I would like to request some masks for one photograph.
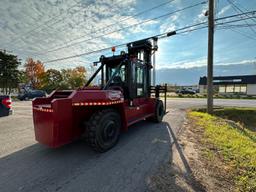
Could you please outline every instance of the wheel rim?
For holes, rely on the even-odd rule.
[[[108,121],[105,125],[102,131],[102,138],[104,142],[105,143],[112,142],[113,140],[116,136],[117,131],[117,127],[114,121]]]

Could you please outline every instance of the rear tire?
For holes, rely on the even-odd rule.
[[[147,119],[151,121],[152,121],[156,123],[158,123],[162,122],[163,117],[165,113],[163,103],[161,100],[157,100],[156,102],[154,116],[151,117]]]
[[[89,120],[87,124],[86,136],[88,144],[96,151],[99,152],[105,152],[115,146],[118,141],[120,133],[121,121],[120,115],[114,110],[112,109],[105,109],[107,110],[98,111],[93,114]]]

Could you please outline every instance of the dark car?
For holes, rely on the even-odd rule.
[[[183,89],[179,90],[175,93],[180,94],[189,94],[193,95],[196,94],[196,91],[195,91],[191,89]]]
[[[0,117],[5,116],[7,116],[12,113],[11,105],[12,103],[10,96],[4,95],[2,96],[0,96]]]
[[[44,97],[46,96],[46,92],[41,90],[30,90],[26,91],[22,93],[21,92],[18,96],[18,99],[22,101],[23,100],[27,100],[39,97]]]

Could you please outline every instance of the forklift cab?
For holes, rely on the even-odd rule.
[[[128,50],[128,54],[122,51],[120,55],[113,56],[109,57],[101,56],[100,59],[101,66],[97,72],[101,71],[101,83],[100,87],[104,90],[120,90],[123,94],[125,99],[132,100],[136,98],[145,98],[150,97],[151,73],[152,66],[151,63],[151,53],[153,49],[150,40],[143,40],[127,44]]]
[[[125,99],[133,99],[137,97],[145,97],[147,93],[147,89],[149,85],[147,85],[146,81],[147,79],[145,74],[146,72],[146,68],[144,64],[142,62],[138,61],[132,61],[126,60],[128,61],[123,61],[116,65],[106,65],[106,83],[103,88],[104,89],[120,90],[123,94]]]

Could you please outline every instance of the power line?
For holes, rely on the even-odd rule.
[[[220,28],[221,29],[222,29],[226,30],[224,29],[232,30],[234,32],[239,34],[252,40],[255,40],[256,42],[256,38],[253,37],[247,34],[237,30],[230,28],[222,28],[224,27]]]
[[[92,40],[98,38],[103,37],[105,36],[113,33],[119,31],[132,27],[142,24],[146,22],[149,22],[149,20],[148,20],[132,25],[128,26],[124,28],[122,28],[118,30],[113,31],[109,33],[102,35],[92,38],[81,41],[71,44],[70,45],[55,49],[54,51],[62,49],[68,47],[72,46],[79,43],[86,42],[90,40]],[[216,19],[215,21],[227,19],[235,17],[246,14],[254,14],[256,11],[252,11],[242,14],[238,14],[229,16]],[[177,11],[183,10],[189,8],[187,7],[182,9],[175,11],[176,14]],[[166,14],[164,15],[162,15],[157,18],[161,17],[166,16]],[[53,52],[53,50],[49,51],[45,53]],[[174,13],[174,12],[170,12],[172,13],[167,13],[169,14]],[[242,19],[238,20],[235,21],[241,21]],[[231,23],[234,21],[230,21]],[[151,18],[150,21],[152,20]],[[197,3],[196,5],[198,5]],[[191,7],[190,5],[189,7]],[[247,19],[246,17],[245,19]],[[206,23],[205,21],[204,23]],[[201,26],[201,23],[200,24]]]
[[[208,26],[203,26],[196,29],[192,27],[196,27],[208,23],[206,22],[200,22],[202,23],[197,23],[193,25],[188,26],[181,28],[178,29],[174,31],[162,33],[157,35],[145,38],[145,39],[149,39],[155,37],[163,38],[168,37],[168,34],[176,33],[180,31],[182,32],[178,33],[179,34],[185,33],[201,29],[205,28]],[[90,55],[91,54],[100,52],[108,50],[112,48],[113,47],[106,47],[106,48],[95,50],[83,53],[70,56],[61,58],[54,59],[52,60],[44,61],[44,63],[51,63],[53,62],[65,60],[82,56]],[[217,25],[223,25],[229,23],[237,22],[241,21],[245,19],[251,19],[249,18],[245,18],[243,19],[239,19],[231,21],[227,21],[222,23],[217,23]],[[216,21],[223,20],[227,19],[232,18],[235,16],[233,15],[224,17],[220,18],[214,20]],[[128,43],[124,43],[120,44],[115,46],[115,47],[119,47],[124,46]],[[256,12],[256,11],[252,11],[252,12]],[[184,31],[185,30],[187,31]]]
[[[253,16],[256,12],[256,10],[252,10],[254,11],[243,12],[245,13],[236,14],[232,15],[219,18],[215,19],[215,21],[226,19],[232,18],[235,17],[239,17],[240,16],[253,14]]]
[[[60,14],[54,16],[47,20],[41,24],[37,25],[37,26],[30,30],[11,40],[11,43],[15,42],[21,38],[23,38],[25,35],[25,37],[38,29],[42,27],[48,23],[49,23],[54,20],[56,20],[56,18],[58,18],[64,13],[60,13]],[[80,2],[76,2],[76,3],[67,9],[66,8],[66,12],[67,12],[71,9],[77,6]]]
[[[97,29],[94,29],[96,30],[90,33],[87,33],[79,37],[72,39],[65,43],[65,44],[70,43],[74,41],[75,41],[92,34],[93,33],[99,32],[104,29],[114,26],[119,23],[120,25],[120,23],[128,20],[134,17],[137,17],[143,14],[151,11],[158,8],[166,5],[176,0],[170,0],[168,1],[167,1],[158,5],[142,11],[133,15],[129,16],[128,17],[123,19],[119,21],[102,27]],[[55,51],[54,47],[52,50],[46,51],[49,52]],[[63,46],[63,44],[61,45],[57,45],[57,47],[59,46]]]
[[[252,18],[256,18],[256,16],[252,16],[254,17],[243,18],[235,20],[227,21],[224,23],[218,23],[218,25],[226,24],[236,22],[247,20]],[[215,21],[219,21],[221,19],[215,19]]]
[[[56,17],[43,23],[43,24],[38,27],[40,28],[35,28],[30,31],[27,32],[22,35],[17,39],[15,41],[24,37],[25,37],[31,33],[35,31],[39,32],[46,28],[48,28],[64,20],[67,16],[66,14],[66,16],[60,19],[61,20],[56,20],[55,22],[50,24],[51,25],[47,25],[51,21],[56,19]],[[102,11],[109,11],[109,8],[105,8],[107,9],[101,10]],[[84,8],[82,8],[82,10],[84,9],[89,7],[91,5],[93,4],[91,4],[89,5]],[[87,17],[87,19],[94,18],[94,16],[89,16],[91,17]],[[79,11],[78,10],[75,14],[79,12],[81,11],[81,10]],[[73,7],[69,7],[72,8],[76,6],[71,6]],[[121,0],[120,0],[121,3],[123,1]],[[119,1],[116,2],[117,4]],[[71,9],[66,9],[69,10]],[[45,24],[45,27],[42,26],[44,26]],[[41,30],[36,30],[39,29]]]
[[[42,29],[36,32],[38,32],[42,30],[47,27],[49,27],[55,24],[56,23],[57,23],[63,20],[65,17],[60,20],[55,21],[57,22],[51,23],[52,24],[45,27],[41,28]],[[67,11],[74,7],[78,4],[80,3],[78,1],[76,4],[66,10]],[[48,21],[50,22],[51,21],[54,19],[57,19],[55,18],[49,20],[45,22],[46,25]],[[104,11],[108,10],[109,11],[108,7],[107,9],[102,10],[100,11]],[[89,17],[87,18],[89,19],[95,17],[93,16]],[[36,56],[35,54],[31,53],[31,55]],[[88,8],[91,4],[87,6]],[[19,49],[17,50],[21,50],[23,49]],[[118,0],[116,3],[119,2]],[[122,0],[119,1],[122,2]],[[59,16],[61,15],[60,13]],[[31,31],[32,32],[35,30]],[[42,24],[41,26],[43,26]],[[35,29],[37,29],[36,27]],[[17,38],[16,40],[18,40]],[[26,36],[26,33],[25,34]]]
[[[245,13],[242,11],[244,10],[242,10],[237,6],[230,0],[226,0],[233,6],[233,9],[237,12]],[[252,27],[248,27],[250,28],[252,32],[256,34],[256,32]],[[243,21],[247,24],[248,25],[247,21]],[[252,20],[254,21],[253,18]],[[246,14],[246,16],[247,16],[247,15]]]
[[[56,19],[58,18],[64,13],[60,13],[62,14],[56,15],[56,17],[52,17],[52,18],[44,22],[43,24],[39,25],[32,29],[24,33],[17,38],[13,39],[11,43],[12,43],[24,37],[25,37],[35,31],[39,32],[46,28],[50,28],[49,27],[62,21],[67,17],[67,15],[59,20]],[[68,8],[66,11],[68,11],[73,8],[77,6],[77,5],[82,2],[77,2],[76,4]],[[56,20],[55,22],[50,24],[51,25],[47,25],[49,22]],[[110,8],[106,8],[106,9],[100,11],[108,11],[109,9]],[[84,8],[82,8],[83,11],[83,9],[87,8],[91,5],[93,4],[91,4],[89,5]],[[93,16],[89,17],[88,18],[88,19],[93,18],[95,17]],[[81,11],[81,10],[79,11],[75,12],[77,13]],[[122,0],[119,1],[122,2]],[[38,30],[39,29],[41,30]]]
[[[245,19],[241,19],[230,21],[225,22],[216,24],[221,26],[219,29],[229,29],[233,31],[234,32],[239,33],[239,34],[244,36],[252,40],[256,40],[254,37],[249,35],[237,30],[236,30],[232,28],[238,27],[236,28],[241,27],[248,27],[248,25],[247,24],[239,25],[227,25],[230,23],[238,22],[242,20],[251,19],[249,18],[243,18]],[[225,25],[223,26],[221,25]]]
[[[178,31],[182,30],[187,29],[187,30],[179,32],[180,33],[173,32],[175,31],[163,33],[153,36],[147,38],[141,39],[139,40],[144,40],[153,38],[154,37],[158,37],[158,39],[163,39],[168,37],[171,36],[167,34],[170,34],[175,33],[175,35],[178,35],[195,31],[202,29],[208,28],[205,26],[194,28],[193,27],[204,24],[207,22],[203,22],[201,23],[200,23],[193,25],[178,29],[177,31]],[[110,47],[108,47],[92,51],[87,52],[80,54],[75,55],[57,59],[45,61],[42,63],[50,63],[65,60],[75,58],[77,57],[90,55],[96,53],[105,51],[110,50],[113,46]],[[125,47],[129,42],[125,43],[124,43],[117,45],[116,45],[113,47],[119,48],[121,47]],[[188,29],[191,28],[193,29]]]
[[[237,9],[241,12],[243,13],[244,11],[240,8],[233,2],[230,0],[227,1],[229,2]],[[252,18],[254,19],[250,19],[255,22],[256,22],[256,19]],[[246,11],[250,11],[249,10],[243,7]],[[241,4],[240,7],[242,7]],[[237,1],[236,3],[238,4]]]
[[[234,28],[240,28],[251,27],[255,27],[256,25],[256,24],[247,24],[249,25],[245,24],[238,24],[234,25],[226,25],[227,27]]]
[[[104,51],[108,50],[112,48],[112,45],[111,47],[107,47],[105,48],[92,51],[75,55],[61,58],[56,59],[47,61],[42,62],[44,63],[49,63],[64,60],[78,57],[88,55],[95,53]],[[186,33],[188,32],[197,30],[196,28],[184,31],[183,30],[195,27],[206,23],[207,22],[203,22],[201,23],[200,23],[192,25],[175,30],[175,35],[177,31],[183,31],[178,34]],[[154,37],[159,37],[159,39],[162,39],[168,37],[168,33],[169,34],[173,32],[166,32],[157,35],[145,38],[145,40],[148,39],[150,39]],[[129,42],[125,43],[123,43],[115,46],[115,47],[119,47],[126,46]],[[206,28],[206,26],[202,27],[201,27],[198,29]]]
[[[236,4],[243,8],[244,10],[249,11],[249,9],[248,9],[240,4],[240,3],[236,1]],[[256,23],[256,19],[252,19],[255,21]]]
[[[226,22],[225,23],[221,23],[217,24],[222,26],[218,29],[225,29],[223,30],[227,29],[231,30],[236,33],[240,33],[239,34],[248,38],[252,40],[256,40],[256,38],[253,37],[255,36],[252,36],[246,33],[244,33],[241,31],[236,30],[233,28],[239,28],[252,26],[256,26],[256,24],[236,24],[234,25],[230,24],[232,25],[227,24],[231,22]],[[236,21],[231,21],[234,22],[238,22]],[[247,19],[249,19],[248,17]]]
[[[181,28],[176,30],[176,32],[179,31],[181,31],[185,29],[191,28],[204,24],[208,23],[206,22],[201,22],[203,23],[198,23],[193,25]],[[244,20],[252,18],[250,16],[249,18],[237,19],[238,20],[229,21],[221,23],[216,24],[218,25],[221,25],[229,23],[238,22]],[[89,54],[90,54],[103,51],[108,50],[112,47],[106,47],[108,48],[104,48],[99,50],[87,52]],[[199,28],[193,29],[192,29],[179,33],[180,34],[195,31],[193,30],[203,29],[201,28],[206,28],[206,26],[204,26]],[[224,17],[217,19],[215,20],[217,21],[226,19],[230,18],[234,18],[232,17],[237,16],[242,14],[237,14],[239,15],[235,15]],[[84,52],[83,54],[79,54],[74,57],[77,57],[85,55]],[[115,47],[117,47],[121,46],[122,45],[122,46],[128,44],[126,43],[122,44]],[[70,59],[70,57],[67,57],[67,58],[64,59]],[[256,12],[254,11],[250,12],[252,13]],[[50,60],[52,62],[56,60]],[[162,38],[166,38],[164,37],[159,37]],[[73,57],[73,56],[71,57],[72,59]],[[49,62],[50,61],[46,62],[49,63]],[[160,36],[159,34],[158,36]]]
[[[60,19],[61,20],[57,20],[58,16],[60,16],[63,14],[60,14],[56,17],[51,18],[53,19],[48,20],[41,25],[38,26],[27,32],[23,34],[19,37],[11,41],[18,41],[16,40],[23,38],[21,37],[25,37],[31,33],[35,31],[39,32],[46,28],[48,28],[53,25],[62,21],[66,16],[65,17]],[[176,0],[170,0],[148,9],[129,17],[122,20],[123,21],[127,20],[134,16],[138,16],[145,13],[158,8]],[[77,2],[76,4],[66,10],[67,11],[76,6],[78,6],[76,5],[82,2]],[[51,25],[48,25],[46,24],[54,20],[56,20],[55,22],[50,24]],[[102,11],[109,11],[109,8],[105,8],[107,9],[101,10]],[[105,27],[109,27],[116,24],[117,23],[113,23],[113,24]],[[93,16],[89,17],[87,18],[89,19],[95,17]],[[64,44],[71,42],[69,41]],[[86,6],[88,7],[91,5]],[[42,26],[47,25],[44,27]],[[41,30],[37,30],[40,29],[41,27]],[[123,0],[119,1],[122,2],[122,1]],[[103,29],[102,27],[101,29]],[[76,40],[75,38],[74,40]]]
[[[113,33],[121,31],[131,27],[137,26],[151,21],[154,20],[160,19],[160,18],[168,16],[178,12],[183,11],[187,9],[192,8],[199,5],[206,3],[207,2],[203,2],[190,6],[171,12],[167,13],[168,14],[161,15],[157,17],[140,22],[132,25],[127,26],[123,28],[121,28],[117,30],[112,31],[108,33],[104,34],[94,37],[77,42],[64,46],[56,48],[57,49],[50,50],[44,53],[39,54],[37,55],[41,55],[63,49],[68,47],[73,46],[77,44],[87,42],[91,40],[96,39],[103,37],[107,35],[113,34]],[[249,11],[251,12],[241,13],[243,14],[238,14],[226,17],[222,17],[222,19],[225,19],[240,16],[247,14],[252,14],[256,13],[256,11]],[[217,22],[220,19],[216,19]]]
[[[51,52],[54,52],[61,49],[76,45],[77,44],[87,42],[91,40],[97,39],[114,33],[117,32],[127,29],[152,21],[157,20],[164,17],[186,10],[206,3],[206,1],[204,1],[202,2],[188,6],[184,8],[180,9],[170,12],[167,13],[154,18],[148,19],[138,23],[124,27],[117,30],[112,31],[108,33],[102,34],[91,38],[76,42],[72,43],[68,45],[56,48],[57,49],[50,50],[44,53],[39,54],[37,55],[40,55]]]

